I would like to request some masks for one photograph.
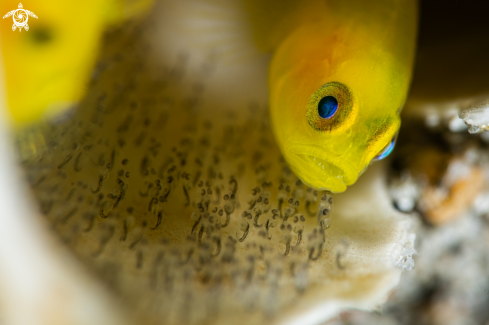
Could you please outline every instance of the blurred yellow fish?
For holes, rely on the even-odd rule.
[[[254,26],[254,39],[262,50],[273,52],[269,76],[271,121],[276,138],[283,154],[294,173],[305,183],[313,188],[341,192],[354,183],[373,160],[385,158],[392,150],[400,124],[399,114],[405,102],[412,74],[417,30],[417,2],[413,0],[316,0],[302,1],[296,0],[264,1],[244,0]]]
[[[20,28],[12,31],[12,15],[0,20],[1,52],[4,63],[8,105],[15,121],[20,124],[31,122],[46,114],[55,114],[79,100],[83,94],[96,58],[100,39],[105,28],[131,16],[137,15],[146,10],[151,4],[151,0],[126,1],[120,0],[107,0],[103,1],[91,0],[62,2],[51,0],[22,2],[23,9],[35,14],[38,19],[28,19],[28,30],[24,29],[19,34]],[[1,0],[0,5],[0,13],[1,17],[19,8],[19,0]]]

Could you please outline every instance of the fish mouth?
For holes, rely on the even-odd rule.
[[[288,159],[292,169],[301,180],[305,184],[318,190],[328,190],[334,192],[342,192],[346,190],[347,186],[352,185],[355,181],[351,176],[351,169],[342,162],[342,167],[335,163],[327,159],[308,154],[303,153],[303,148],[300,153],[292,149],[290,152],[291,160]]]

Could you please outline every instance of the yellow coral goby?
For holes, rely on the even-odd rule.
[[[12,15],[0,20],[1,52],[4,63],[8,104],[15,122],[22,124],[29,123],[46,114],[52,115],[77,102],[83,94],[85,89],[98,53],[98,46],[103,30],[108,26],[128,17],[136,15],[148,8],[152,1],[148,0],[127,1],[121,0],[99,0],[69,1],[41,0],[43,1],[22,1],[23,8],[34,13],[38,18],[28,17],[29,30],[12,30]],[[9,12],[18,8],[20,0],[1,0],[0,5],[0,13],[2,17]]]
[[[399,114],[405,101],[410,83],[414,58],[417,27],[417,2],[413,0],[377,0],[373,1],[355,0],[286,0],[265,2],[246,1],[247,9],[253,22],[255,41],[262,50],[273,52],[269,76],[271,121],[276,138],[283,154],[294,173],[305,183],[314,188],[342,192],[356,181],[372,160],[386,156],[392,149],[400,124]]]

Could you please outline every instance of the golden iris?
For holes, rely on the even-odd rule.
[[[306,117],[309,124],[314,130],[321,132],[327,132],[348,126],[353,120],[355,108],[354,99],[348,87],[342,83],[336,82],[330,82],[319,88],[310,98],[307,107]],[[323,111],[326,104],[330,106],[327,114]],[[333,101],[332,97],[338,103],[332,106]]]

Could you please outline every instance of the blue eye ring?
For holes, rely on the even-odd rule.
[[[318,113],[320,117],[326,119],[330,118],[335,114],[338,109],[338,103],[337,99],[333,96],[325,96],[319,101],[318,106]]]
[[[393,150],[394,149],[397,137],[398,136],[394,136],[390,142],[373,158],[373,161],[376,161],[381,160],[385,158],[390,155]]]

